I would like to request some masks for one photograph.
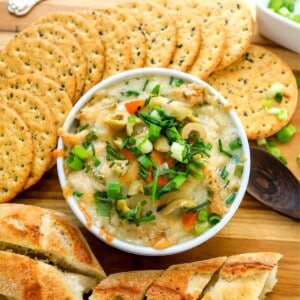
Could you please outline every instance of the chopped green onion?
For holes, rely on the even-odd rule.
[[[210,204],[212,202],[209,200],[207,200],[194,207],[187,209],[186,212],[190,213],[192,212],[203,211],[202,208]],[[204,211],[206,211],[205,209]]]
[[[300,14],[295,14],[297,15],[294,15],[291,19],[297,23],[299,23],[300,25]],[[298,78],[297,79],[297,84],[299,88]]]
[[[174,85],[177,87],[181,86],[184,82],[184,80],[180,78],[175,78],[171,76],[169,81],[169,85],[173,86]]]
[[[270,0],[268,5],[268,9],[269,8],[277,12],[284,4],[284,0]]]
[[[283,156],[279,156],[278,159],[285,165],[287,165],[287,159]]]
[[[156,84],[158,85],[155,85],[151,92],[152,95],[158,95],[159,93],[160,88],[160,84]]]
[[[206,231],[210,226],[209,222],[205,221],[200,223],[195,224],[195,225],[193,230],[196,235],[199,235]]]
[[[260,139],[256,139],[258,140],[256,141],[258,146],[266,146],[267,145],[267,141],[266,138],[258,138]]]
[[[172,128],[168,128],[165,132],[165,133],[169,140],[170,141],[172,142],[177,141],[181,139],[181,136],[178,131],[175,127],[170,127]]]
[[[181,143],[173,142],[171,145],[170,152],[170,156],[178,161],[183,162],[186,153],[186,149],[185,145],[179,144]]]
[[[90,155],[88,151],[81,145],[74,145],[71,151],[73,154],[82,160],[84,160],[91,156]]]
[[[276,137],[280,143],[286,143],[290,141],[295,134],[296,132],[296,128],[291,124],[288,125],[282,128],[276,133]]]
[[[147,79],[144,84],[142,90],[143,91],[145,91],[149,83],[149,80]]]
[[[148,168],[154,165],[153,164],[153,163],[151,159],[146,155],[142,155],[140,156],[139,156],[137,160],[140,164],[141,165],[145,168],[147,169]]]
[[[113,149],[107,142],[106,149],[107,154],[106,159],[109,160],[117,159],[120,160],[125,160],[125,156],[117,153],[115,149]]]
[[[150,126],[148,136],[151,141],[152,141],[160,137],[161,127],[160,127],[157,125],[151,123]]]
[[[170,183],[170,184],[176,188],[178,188],[185,182],[187,178],[186,175],[181,174],[179,175],[178,175],[171,180]]]
[[[275,146],[269,147],[271,146],[267,146],[267,151],[271,154],[277,158],[279,158],[281,156],[281,152],[279,148]]]
[[[300,87],[300,76],[298,76],[296,77],[297,87]],[[299,16],[300,16],[300,15],[299,14]]]
[[[106,192],[102,192],[96,191],[93,196],[95,200],[95,204],[96,210],[97,215],[105,217],[110,217],[111,215],[112,203],[111,199],[109,199]]]
[[[140,95],[140,93],[138,91],[134,90],[128,90],[124,92],[121,92],[121,95],[128,97],[132,96],[136,96],[135,97]]]
[[[281,121],[283,121],[287,119],[288,117],[288,111],[286,107],[282,107],[280,108],[278,113],[276,113],[276,117]]]
[[[220,173],[220,177],[223,179],[226,179],[228,177],[229,173],[226,169],[226,166],[224,166]]]
[[[154,175],[152,187],[151,196],[151,203],[154,204],[156,200],[157,191],[157,187],[158,181],[159,172],[158,168],[155,168],[154,171]]]
[[[272,105],[273,101],[273,99],[268,98],[264,98],[262,102],[262,104],[263,108],[268,109],[270,109]]]
[[[72,155],[69,155],[66,161],[67,166],[72,169],[77,171],[82,169],[84,164],[83,165],[83,161],[80,158],[75,155],[71,154]]]
[[[244,166],[242,163],[238,163],[235,167],[234,175],[239,178],[241,178],[242,174],[243,174]]]
[[[145,137],[140,137],[136,139],[136,146],[139,151],[144,154],[149,153],[153,150],[153,145],[150,140]]]
[[[285,17],[289,17],[290,16],[290,12],[288,8],[286,7],[281,7],[277,12],[281,15]]]
[[[227,151],[223,149],[222,141],[219,139],[218,142],[218,148],[220,152],[226,155],[226,156],[231,158],[233,155]]]
[[[201,169],[202,169],[204,165],[202,164],[203,165],[200,167],[199,168],[195,162],[193,162],[188,164],[187,169],[190,173],[195,179],[200,180],[204,178],[204,175]]]
[[[177,175],[171,180],[163,187],[158,190],[157,193],[156,197],[157,199],[161,198],[164,194],[178,190],[178,189],[187,179],[187,178],[186,174],[183,174],[181,173]]]
[[[239,137],[233,141],[229,143],[229,148],[232,150],[234,150],[242,147],[242,143],[240,138]]]
[[[117,181],[109,181],[107,187],[107,194],[108,198],[113,199],[120,199],[122,198],[121,191],[121,186],[119,182]]]
[[[207,221],[207,218],[208,214],[207,210],[202,209],[201,211],[200,209],[197,219],[199,222],[203,222]]]
[[[296,157],[296,161],[299,166],[300,166],[300,155],[299,153]]]
[[[234,200],[236,196],[236,193],[234,193],[230,194],[225,200],[226,205],[227,204],[231,204]]]
[[[74,196],[72,197],[79,198],[83,196],[83,193],[82,192],[74,191],[73,191],[72,195]]]
[[[79,130],[80,132],[88,128],[89,126],[89,124],[86,124],[82,126]]]
[[[221,218],[221,216],[217,214],[213,213],[209,215],[208,218],[208,222],[210,225],[214,225],[220,222]]]
[[[133,125],[137,123],[136,117],[133,115],[129,115],[128,118],[128,122],[129,124],[133,124]]]
[[[282,91],[284,86],[280,83],[276,82],[278,83],[271,84],[273,85],[268,89],[267,94],[268,98],[273,98],[277,96],[275,95],[282,95]]]

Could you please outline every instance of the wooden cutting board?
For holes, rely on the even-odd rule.
[[[112,248],[96,238],[79,224],[64,200],[58,181],[55,167],[46,173],[38,183],[28,190],[18,195],[13,202],[37,205],[58,210],[67,214],[82,230],[92,249],[107,273],[140,269],[158,269],[165,268],[172,264],[205,259],[218,256],[231,255],[245,252],[272,251],[281,252],[284,256],[279,264],[278,281],[272,294],[267,297],[267,300],[300,299],[300,230],[299,223],[267,209],[257,202],[247,194],[236,214],[226,227],[213,238],[202,245],[183,253],[175,255],[162,257],[147,257],[131,255]],[[87,8],[96,8],[99,3],[105,4],[105,0],[93,1],[68,0],[70,1],[52,0],[44,1],[39,4],[27,15],[23,17],[16,17],[7,13],[7,1],[0,0],[0,49],[4,48],[8,41],[17,32],[27,27],[35,20],[48,13],[61,10],[70,11]],[[300,100],[297,110],[291,122],[299,131],[290,143],[280,146],[283,154],[288,159],[288,166],[300,181],[300,167],[296,162],[296,155],[300,153]],[[254,43],[266,46],[273,50],[288,63],[296,75],[300,76],[300,56],[275,44],[256,33],[253,40]]]

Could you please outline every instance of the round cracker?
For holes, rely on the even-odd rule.
[[[69,60],[61,50],[60,48],[45,40],[38,38],[27,38],[24,34],[20,33],[9,42],[5,49],[5,51],[14,61],[20,68],[20,74],[33,73],[38,73],[43,76],[50,78],[59,83],[62,89],[66,91],[70,98],[72,100],[75,92],[75,78],[72,66]]]
[[[13,77],[19,74],[20,71],[18,67],[12,58],[5,53],[4,51],[0,51],[0,80],[5,80],[5,79]]]
[[[254,20],[250,9],[248,5],[244,1],[240,0],[224,0],[220,1],[213,1],[221,10],[221,17],[224,21],[226,34],[226,38],[224,52],[221,60],[217,68],[217,69],[221,69],[231,64],[239,58],[246,50],[250,44],[254,31]],[[212,1],[210,0],[204,0],[207,1]]]
[[[106,14],[110,19],[117,23],[120,28],[122,28],[122,32],[129,41],[131,48],[130,60],[129,69],[139,68],[144,66],[146,55],[147,48],[146,47],[146,38],[143,33],[136,18],[132,15],[128,9],[122,8],[117,9],[112,7],[106,8],[98,8],[101,12]],[[124,28],[127,30],[124,32]]]
[[[130,1],[121,5],[121,7],[129,9],[132,14],[136,17],[147,40],[147,53],[145,63],[145,67],[167,67],[171,60],[176,49],[177,33],[177,28],[173,19],[165,7],[155,3],[138,1]]]
[[[22,189],[29,176],[32,167],[33,151],[33,145],[31,135],[25,123],[17,113],[2,102],[0,102],[0,181],[0,203],[9,201],[15,197]]]
[[[57,12],[48,15],[38,20],[35,24],[45,23],[49,23],[55,25],[61,26],[63,27],[75,36],[81,47],[85,57],[86,61],[87,69],[83,93],[87,91],[97,83],[101,80],[103,74],[105,61],[104,56],[104,48],[101,40],[96,30],[93,26],[91,22],[86,19],[78,14],[74,13],[64,12]]]
[[[267,48],[255,45],[251,45],[238,61],[222,70],[219,70],[210,75],[206,81],[219,91],[229,102],[236,111],[241,120],[249,139],[255,139],[267,137],[273,135],[289,122],[296,109],[298,97],[298,91],[296,81],[293,73],[289,66],[279,57]],[[285,107],[287,110],[287,119],[281,121],[274,115],[267,112],[263,106],[263,101],[266,97],[269,89],[275,83],[280,83],[284,86],[282,103],[278,103],[274,100],[271,107]]]
[[[57,138],[55,124],[49,109],[46,104],[44,104],[42,100],[23,91],[12,89],[7,89],[0,95],[1,101],[7,104],[17,112],[26,124],[31,134],[33,142],[33,153],[34,153],[31,172],[29,177],[24,186],[25,190],[37,182],[42,176],[48,168],[52,160],[52,152],[56,146]]]
[[[131,46],[130,42],[126,38],[123,32],[123,28],[111,19],[105,14],[99,11],[83,11],[78,14],[87,18],[92,23],[94,28],[96,28],[97,32],[101,35],[104,46],[105,52],[105,68],[103,78],[105,78],[128,69],[130,65]]]
[[[198,55],[201,43],[201,26],[199,21],[198,16],[191,8],[187,7],[186,3],[181,1],[169,0],[159,0],[158,3],[164,6],[172,16],[176,23],[177,29],[177,40],[176,49],[168,67],[169,68],[179,70],[185,72],[191,67],[195,60],[197,55]]]
[[[223,21],[219,18],[220,10],[209,2],[201,2],[194,0],[187,3],[193,8],[196,13],[199,21],[201,25],[201,38],[202,36],[201,44],[198,55],[196,59],[191,67],[187,72],[191,74],[202,79],[204,79],[215,70],[219,63],[222,57],[224,49],[226,33],[225,33]]]
[[[74,72],[76,84],[76,88],[73,100],[74,103],[79,99],[82,93],[83,88],[86,75],[86,61],[82,50],[78,42],[74,36],[70,32],[66,30],[61,26],[50,24],[45,23],[31,26],[22,33],[27,37],[35,37],[45,39],[50,42],[58,46],[70,60]]]
[[[10,88],[19,90],[26,91],[34,96],[36,96],[40,99],[47,105],[50,110],[54,120],[56,128],[62,127],[66,118],[68,114],[72,108],[72,103],[66,92],[62,91],[57,83],[52,80],[48,78],[37,75],[31,74],[26,74],[24,75],[20,75],[2,82],[1,88],[4,89]]]

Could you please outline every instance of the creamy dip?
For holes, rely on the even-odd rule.
[[[89,101],[77,114],[75,123],[70,132],[61,132],[66,152],[64,163],[67,181],[66,189],[70,191],[91,222],[108,238],[117,238],[135,244],[161,249],[183,242],[201,234],[220,221],[233,201],[240,184],[243,167],[243,157],[241,141],[237,130],[228,113],[230,108],[221,104],[216,96],[212,95],[208,89],[195,83],[185,82],[181,79],[164,76],[148,76],[148,75],[119,82],[95,93]]]

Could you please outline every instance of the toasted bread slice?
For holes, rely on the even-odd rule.
[[[140,300],[144,299],[145,294],[147,289],[152,283],[162,272],[161,270],[145,270],[143,271],[133,271],[116,273],[110,275],[102,281],[100,283],[94,290],[92,296],[88,299],[93,300]]]
[[[276,277],[277,265],[282,255],[278,253],[266,252],[261,252],[259,253],[250,253],[231,256],[228,259],[221,269],[217,281],[209,285],[202,299],[205,300],[254,300],[263,299],[266,293],[270,292],[276,283]]]
[[[32,259],[26,256],[8,252],[0,251],[0,294],[3,299],[26,300],[64,299],[67,300],[82,300],[85,293],[91,290],[96,283],[97,280],[86,276],[77,274],[64,272],[53,266]]]
[[[106,276],[101,266],[95,257],[87,243],[77,227],[73,226],[67,217],[63,214],[56,211],[35,206],[19,204],[0,204],[0,250],[10,251],[32,257],[37,257],[41,260],[46,261],[57,266],[62,269],[96,278],[100,281]]]
[[[197,299],[213,276],[221,267],[225,261],[227,257],[220,257],[202,261],[180,264],[171,266],[158,278],[154,282],[146,293],[147,300],[165,300],[188,299],[190,300]]]

